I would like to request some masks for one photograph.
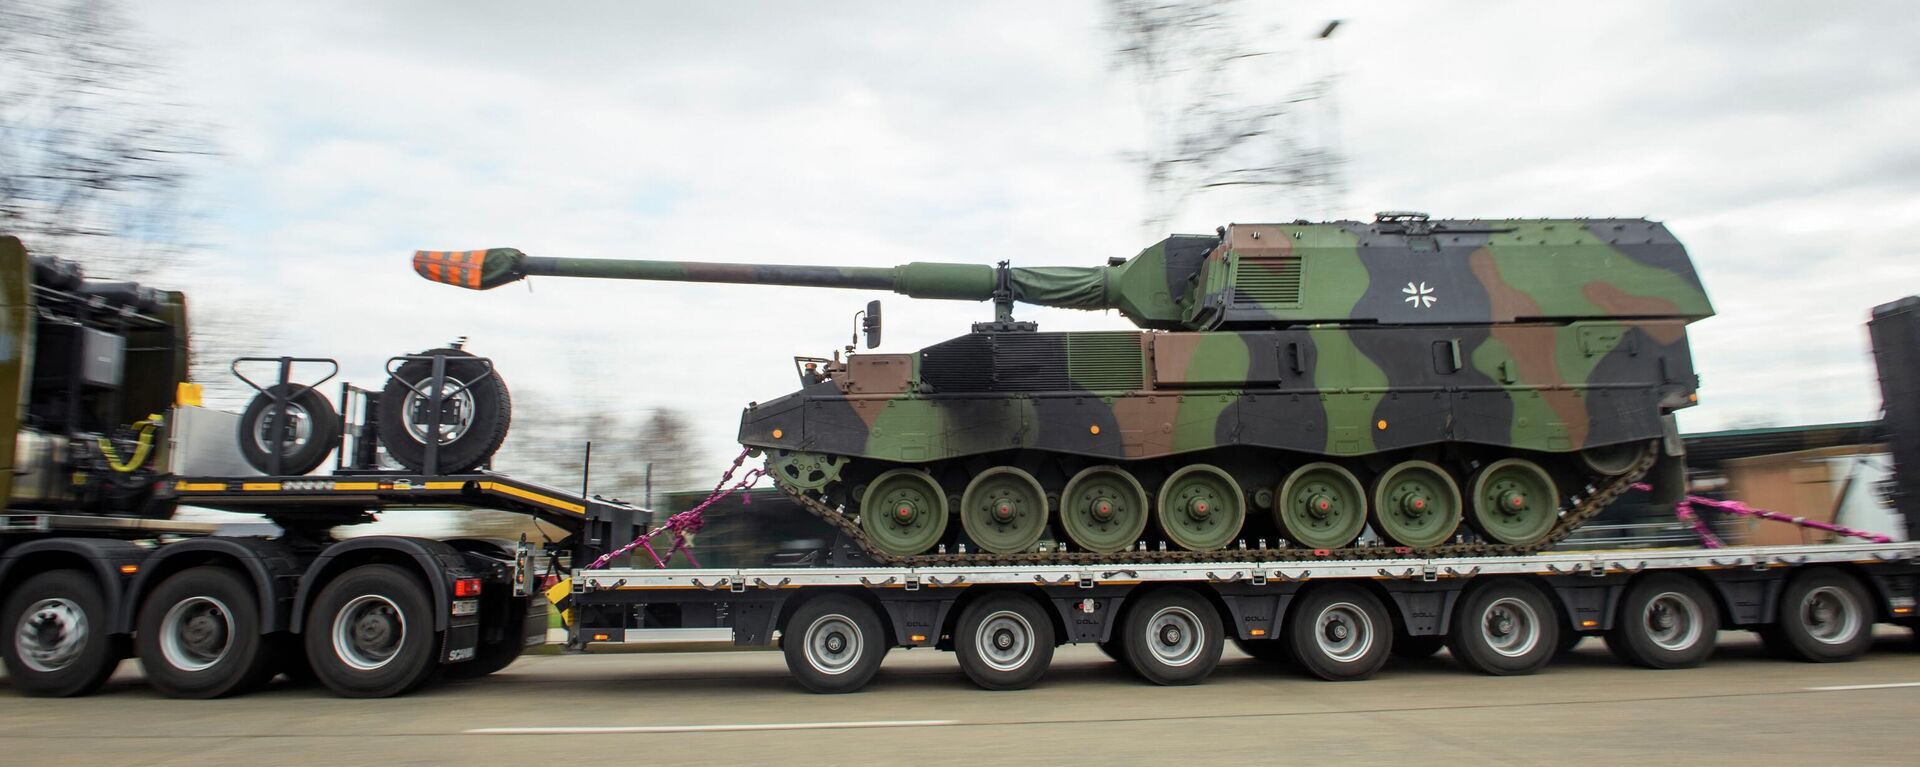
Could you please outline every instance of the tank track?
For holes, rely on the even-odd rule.
[[[828,506],[815,495],[776,483],[785,494],[859,546],[864,554],[880,565],[920,567],[969,566],[1090,566],[1143,564],[1400,559],[1513,556],[1532,554],[1553,547],[1627,491],[1651,469],[1660,451],[1648,450],[1633,467],[1575,504],[1540,543],[1524,546],[1486,542],[1454,543],[1431,547],[1361,546],[1333,549],[1283,548],[1231,548],[1205,551],[1133,549],[1106,554],[1068,551],[1037,551],[1002,554],[982,552],[924,554],[901,557],[876,550],[853,518]]]

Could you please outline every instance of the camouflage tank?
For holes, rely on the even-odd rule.
[[[885,289],[917,298],[994,301],[997,316],[962,336],[907,354],[862,353],[806,362],[801,391],[745,408],[738,439],[766,454],[771,476],[888,560],[970,551],[1034,562],[1039,551],[1090,553],[1118,562],[1145,552],[1225,552],[1272,546],[1325,553],[1353,546],[1368,528],[1397,553],[1538,548],[1558,539],[1655,464],[1675,412],[1698,399],[1685,327],[1713,312],[1685,250],[1662,224],[1639,219],[1432,220],[1420,213],[1383,213],[1373,222],[1234,224],[1210,236],[1177,235],[1103,267],[1019,267],[917,262],[885,269],[531,257],[512,249],[418,252],[414,267],[427,279],[482,290],[533,275]],[[1014,303],[1121,312],[1140,332],[1044,332],[1011,316]]]

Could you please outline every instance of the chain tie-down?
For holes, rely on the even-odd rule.
[[[697,568],[699,564],[692,551],[692,536],[704,527],[704,510],[735,492],[752,488],[765,474],[764,468],[754,468],[729,488],[728,483],[750,454],[751,449],[743,449],[725,471],[712,493],[705,499],[688,510],[671,516],[663,525],[653,528],[630,542],[594,560],[586,569],[598,569],[638,548],[644,549],[658,568],[665,568],[676,553],[685,552],[688,563]],[[663,558],[651,545],[651,540],[662,533],[672,533],[673,545]],[[750,495],[743,502],[750,502]]]

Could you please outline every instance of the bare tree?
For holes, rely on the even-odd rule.
[[[1109,27],[1115,39],[1114,61],[1136,80],[1145,124],[1146,146],[1135,158],[1142,168],[1149,208],[1142,222],[1150,234],[1161,233],[1192,195],[1214,189],[1272,190],[1280,200],[1294,195],[1321,206],[1339,195],[1341,158],[1332,148],[1328,130],[1315,130],[1316,116],[1324,128],[1329,113],[1314,114],[1309,106],[1329,107],[1334,77],[1329,71],[1312,78],[1297,75],[1297,55],[1277,42],[1287,39],[1281,26],[1251,33],[1238,0],[1108,0]]]

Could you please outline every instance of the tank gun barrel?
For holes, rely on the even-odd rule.
[[[415,271],[428,280],[476,290],[492,289],[530,276],[543,276],[887,290],[914,298],[982,301],[1001,297],[1038,305],[1088,309],[1107,309],[1105,267],[1065,267],[1001,269],[981,264],[918,262],[891,267],[852,267],[544,257],[530,256],[510,247],[469,251],[417,251],[414,258]],[[1006,272],[1005,287],[1000,278]]]

